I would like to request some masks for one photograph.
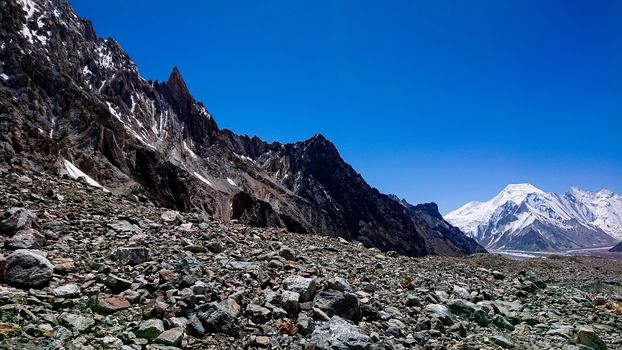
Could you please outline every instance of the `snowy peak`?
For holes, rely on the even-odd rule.
[[[593,192],[573,187],[563,196],[551,192],[547,193],[530,184],[511,184],[506,187],[496,196],[485,202],[471,202],[445,216],[447,220],[490,249],[547,250],[557,250],[578,248],[610,244],[622,238],[622,197],[608,190]]]
[[[509,201],[519,205],[528,195],[533,193],[538,194],[544,194],[545,192],[532,185],[527,183],[521,184],[511,184],[507,186],[494,198],[494,202],[504,204]]]

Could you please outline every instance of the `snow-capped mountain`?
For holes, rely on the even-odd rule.
[[[530,184],[510,184],[494,197],[486,202],[471,202],[445,216],[448,221],[489,249],[498,250],[517,250],[550,251],[610,245],[622,240],[622,196],[605,189],[598,192],[582,190],[574,187],[568,192],[562,195],[543,191]]]

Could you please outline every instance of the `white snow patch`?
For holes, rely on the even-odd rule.
[[[5,81],[9,80],[9,76],[7,74],[3,73],[0,74],[0,78],[1,78]]]
[[[185,140],[183,141],[182,142],[183,146],[186,151],[194,158],[198,158],[198,157],[187,145]]]
[[[133,114],[135,110],[136,104],[136,102],[135,102],[133,94],[131,96],[131,113]]]
[[[101,67],[105,68],[109,68],[113,66],[112,53],[108,51],[107,47],[99,46],[96,50],[96,51],[98,55],[98,62]]]
[[[231,178],[227,177],[227,179],[228,183],[232,185],[233,186],[237,186],[236,184]]]
[[[51,121],[51,126],[49,134],[50,139],[51,138],[53,138],[53,134],[55,126],[56,121],[54,120],[57,118],[52,118]]]
[[[125,122],[121,119],[121,115],[112,107],[111,103],[107,101],[106,103],[107,103],[109,110],[114,117],[115,117],[121,122],[125,125]]]
[[[25,38],[32,44],[34,44],[33,38],[33,34],[30,29],[26,24],[22,24],[21,35]]]
[[[101,185],[95,180],[83,172],[72,163],[65,159],[64,160],[64,164],[69,176],[74,179],[83,178],[84,178],[89,185],[100,188],[104,187]],[[107,192],[109,190],[103,189]]]
[[[22,8],[26,14],[26,19],[30,19],[33,15],[35,11],[36,7],[35,1],[31,0],[17,0],[17,1],[22,7]]]
[[[197,172],[193,172],[193,175],[203,182],[207,184],[208,186],[213,187],[212,183],[198,173]]]

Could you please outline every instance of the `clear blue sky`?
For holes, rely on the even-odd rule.
[[[412,202],[436,201],[444,213],[471,200],[482,200],[492,196],[508,183],[529,182],[547,191],[564,191],[573,185],[593,190],[605,187],[622,193],[622,1],[521,0],[421,1],[330,1],[316,0],[246,1],[70,0],[80,16],[91,19],[99,36],[116,38],[133,59],[146,79],[165,80],[175,64],[179,67],[196,99],[204,102],[220,126],[242,134],[257,135],[268,141],[289,142],[306,139],[319,132],[334,142],[345,159],[372,185],[387,193],[395,193]]]

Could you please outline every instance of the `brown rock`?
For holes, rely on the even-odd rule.
[[[3,340],[7,338],[19,336],[21,332],[21,331],[20,327],[16,324],[10,323],[0,323],[0,340]]]
[[[94,309],[98,312],[105,314],[110,314],[130,307],[130,303],[124,296],[118,295],[113,295],[101,294],[97,296],[96,303]]]

